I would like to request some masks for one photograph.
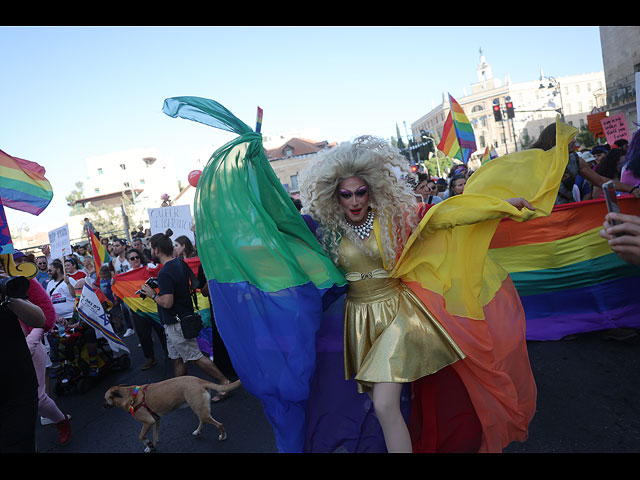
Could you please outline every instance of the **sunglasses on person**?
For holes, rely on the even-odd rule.
[[[140,258],[140,257],[136,255],[137,256],[133,256],[129,257],[129,260],[139,260]]]

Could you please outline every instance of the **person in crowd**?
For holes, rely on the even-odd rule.
[[[113,255],[111,261],[111,268],[116,275],[130,270],[131,266],[126,257],[127,245],[125,240],[116,238],[112,243],[113,249]],[[118,301],[120,312],[119,318],[120,317],[126,327],[126,329],[123,335],[125,337],[132,336],[135,332],[130,310],[123,301]]]
[[[117,239],[112,242],[113,248],[113,256],[111,260],[112,267],[115,273],[118,274],[128,271],[131,267],[129,263],[126,259],[126,255],[127,245],[125,240],[121,239]]]
[[[36,421],[38,414],[38,380],[29,349],[20,323],[35,328],[43,328],[47,320],[42,309],[27,299],[6,297],[0,289],[0,317],[2,321],[2,333],[0,337],[0,364],[4,365],[0,370],[0,383],[2,390],[0,397],[0,453],[36,453]],[[0,262],[0,277],[8,277],[4,263]]]
[[[611,179],[601,175],[590,168],[586,162],[575,154],[572,156],[570,152],[568,163],[558,193],[557,203],[565,203],[573,201],[573,196],[572,192],[576,175],[579,174],[592,184],[592,194],[593,198],[597,198],[596,188],[600,186]],[[532,149],[538,148],[547,151],[554,147],[556,142],[556,124],[551,124],[544,128],[536,142],[529,148]],[[633,190],[633,186],[623,183],[619,180],[613,179],[617,191],[632,193],[636,198],[640,198],[640,189]],[[573,152],[571,144],[568,151]],[[577,169],[575,163],[577,160]]]
[[[595,171],[601,176],[611,180],[620,181],[622,164],[624,160],[625,150],[621,148],[612,148],[601,160],[597,166]],[[602,190],[600,187],[594,186],[593,198],[603,198]]]
[[[51,279],[48,272],[48,263],[47,258],[43,255],[36,257],[36,264],[39,270],[36,278],[40,283],[45,290],[48,284]]]
[[[197,252],[189,238],[183,235],[176,238],[174,242],[174,249],[173,253],[174,257],[179,257],[183,259],[197,256]]]
[[[600,232],[600,236],[606,239],[614,252],[623,260],[634,265],[640,266],[640,217],[626,214],[609,212],[605,217],[603,228]]]
[[[97,284],[98,280],[94,262],[93,258],[89,255],[86,255],[83,260],[84,272],[86,273],[86,277],[90,280],[90,284],[92,287]]]
[[[90,238],[90,233],[91,231],[94,235],[95,234],[97,233],[94,227],[90,221],[89,218],[84,218],[83,231],[84,235],[88,238]]]
[[[418,175],[418,181],[414,191],[417,195],[417,200],[429,204],[437,204],[443,200],[437,195],[438,191],[436,180],[432,178],[427,174],[422,173]]]
[[[595,170],[595,169],[599,163],[609,150],[606,145],[598,145],[593,148],[592,149],[590,153],[592,154],[595,160],[593,164],[590,165],[591,168]]]
[[[132,311],[131,312],[134,324],[135,330],[140,340],[142,350],[146,360],[141,369],[146,370],[156,365],[156,361],[153,346],[152,331],[155,331],[160,341],[160,344],[166,356],[168,357],[166,336],[162,324],[159,323],[147,317],[141,316]],[[138,250],[132,247],[127,253],[127,258],[133,270],[147,267],[143,263],[143,258],[142,253]],[[147,266],[156,267],[152,263]]]
[[[461,195],[464,191],[465,186],[467,181],[466,173],[460,173],[455,175],[451,178],[451,182],[449,190],[449,194],[448,197],[452,197],[457,195]]]
[[[621,174],[620,178],[621,182],[629,185],[633,185],[635,189],[640,187],[640,129],[635,131],[628,145],[627,151],[625,157],[625,161],[621,169]]]
[[[84,259],[87,257],[91,258],[91,255],[87,252],[87,248],[85,244],[77,244],[74,253],[78,261],[80,266],[83,265]]]
[[[189,268],[181,258],[173,256],[174,247],[170,237],[164,234],[154,234],[150,240],[150,244],[152,255],[152,262],[163,265],[158,275],[157,279],[159,287],[157,292],[147,284],[141,287],[141,292],[156,302],[160,318],[165,326],[169,358],[174,360],[174,376],[181,376],[187,374],[187,364],[192,363],[221,384],[231,383],[217,367],[214,362],[201,352],[196,339],[185,339],[182,333],[180,324],[176,319],[176,315],[192,314],[194,310],[190,288]],[[214,401],[224,398],[224,394],[219,394],[214,397]]]
[[[72,322],[76,297],[75,292],[75,285],[77,281],[66,273],[65,268],[60,261],[56,259],[50,263],[48,269],[51,279],[47,287],[47,291],[52,301],[54,307],[58,316],[58,323],[64,326]]]
[[[132,240],[132,247],[137,250],[142,254],[143,259],[142,263],[147,263],[151,262],[151,253],[149,248],[147,248],[144,242],[143,237],[139,237]]]
[[[30,282],[29,288],[27,293],[29,301],[41,308],[45,316],[46,321],[44,326],[40,328],[35,328],[22,322],[21,324],[31,356],[38,382],[38,412],[44,425],[52,423],[57,427],[59,443],[66,444],[71,438],[70,415],[65,415],[47,392],[48,379],[47,370],[50,360],[44,343],[46,333],[56,326],[57,314],[51,299],[45,290],[34,277]]]

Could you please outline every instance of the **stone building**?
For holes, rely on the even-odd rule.
[[[606,95],[604,72],[599,72],[554,78],[545,75],[541,69],[539,79],[526,82],[512,83],[508,74],[504,79],[494,78],[491,66],[480,51],[480,62],[476,67],[477,80],[471,84],[471,93],[458,96],[453,92],[449,92],[461,106],[473,127],[478,151],[471,155],[470,165],[473,169],[479,167],[480,158],[487,147],[494,146],[499,155],[520,151],[526,143],[536,139],[544,127],[553,122],[557,114],[561,114],[567,123],[577,127],[587,124],[587,116],[594,108],[604,104]],[[444,124],[450,109],[448,96],[443,93],[440,104],[411,124],[411,131],[414,138],[420,138],[420,131],[424,130],[435,140],[436,146],[441,138]],[[507,101],[511,101],[514,108],[514,118],[508,118],[506,107]],[[499,105],[502,119],[498,121],[494,114],[494,105]]]

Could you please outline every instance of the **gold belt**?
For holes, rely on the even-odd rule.
[[[376,269],[367,273],[355,272],[350,272],[346,273],[345,277],[348,281],[352,282],[357,281],[368,279],[378,279],[389,278],[389,271],[382,269]]]

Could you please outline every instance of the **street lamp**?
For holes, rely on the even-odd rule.
[[[545,87],[545,86],[542,82],[543,78],[542,75],[540,79],[541,81],[539,89],[550,88],[554,89],[553,95],[556,95],[556,90],[559,95],[561,104],[560,112],[562,121],[565,122],[563,103],[560,85],[558,81],[553,77],[545,77],[549,80],[549,84]]]

